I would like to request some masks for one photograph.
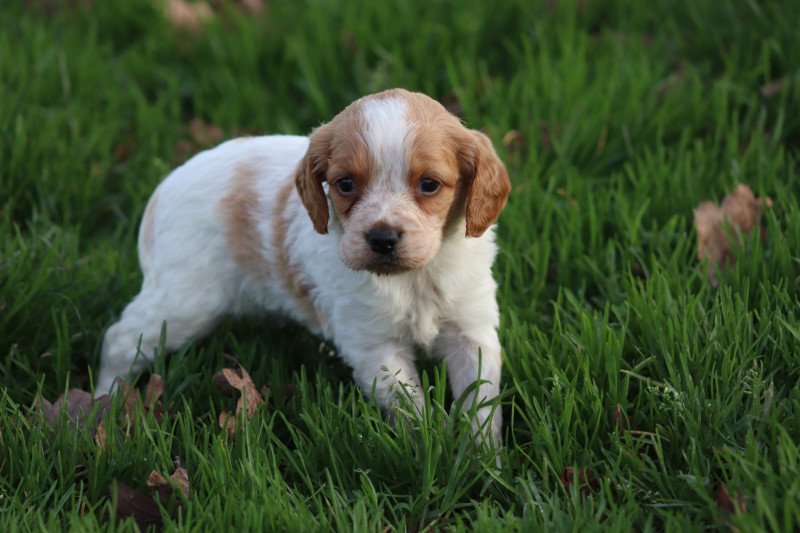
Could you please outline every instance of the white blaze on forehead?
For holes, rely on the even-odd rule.
[[[364,102],[361,107],[361,114],[366,133],[364,137],[375,168],[376,175],[372,177],[374,183],[382,188],[388,186],[392,189],[397,190],[404,188],[408,167],[408,149],[411,139],[412,129],[406,117],[407,111],[407,105],[404,99],[397,97],[388,97],[377,99],[370,99]]]

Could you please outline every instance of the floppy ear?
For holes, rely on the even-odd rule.
[[[329,215],[327,198],[322,184],[325,179],[331,149],[332,133],[328,125],[323,125],[313,131],[307,152],[299,164],[295,176],[296,187],[301,200],[311,219],[316,231],[321,234],[326,234],[328,230]]]
[[[497,155],[489,138],[481,132],[470,130],[466,139],[460,150],[461,165],[468,188],[466,203],[466,237],[479,237],[496,221],[507,200],[511,187],[509,177],[504,165]]]

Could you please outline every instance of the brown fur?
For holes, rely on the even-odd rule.
[[[295,184],[291,180],[282,186],[278,193],[276,201],[276,209],[273,215],[272,224],[272,233],[273,245],[276,251],[276,263],[275,268],[284,288],[308,319],[312,330],[320,331],[320,327],[325,321],[314,304],[311,296],[312,286],[304,279],[300,270],[291,264],[287,239],[288,225],[286,211]]]
[[[465,128],[461,122],[438,103],[420,94],[402,92],[408,106],[408,120],[417,125],[417,134],[411,149],[411,184],[415,189],[421,178],[431,177],[441,182],[443,186],[435,196],[422,196],[420,204],[427,212],[436,214],[446,219],[445,231],[462,213],[466,215],[467,237],[479,237],[497,220],[510,192],[510,182],[506,169],[496,153],[488,137],[482,133]]]
[[[408,108],[407,118],[416,128],[416,134],[410,146],[409,185],[415,191],[415,196],[418,204],[424,212],[445,221],[443,230],[445,234],[464,213],[464,204],[466,196],[466,185],[461,178],[461,173],[457,156],[458,140],[465,129],[458,119],[445,110],[439,103],[421,95],[409,93],[406,97]],[[418,191],[422,178],[433,178],[442,184],[438,192],[432,195],[426,195]]]
[[[341,219],[346,220],[349,211],[358,199],[358,195],[346,196],[340,195],[332,183],[338,179],[347,175],[355,179],[357,192],[365,190],[372,175],[371,163],[364,142],[360,139],[361,123],[358,112],[359,101],[356,101],[334,118],[330,123],[322,125],[313,131],[310,140],[309,148],[296,173],[296,184],[299,195],[311,218],[317,233],[327,234],[328,216],[328,205],[322,183],[328,180],[330,194],[333,205]]]
[[[461,156],[462,167],[465,171],[469,186],[466,202],[466,221],[467,225],[466,236],[471,237],[477,237],[483,234],[497,219],[507,200],[511,187],[510,180],[504,165],[497,155],[489,139],[485,134],[475,131],[471,131],[472,141],[462,145]]]
[[[268,277],[271,271],[271,266],[264,256],[263,245],[257,227],[259,212],[260,208],[255,186],[257,179],[255,171],[247,166],[240,166],[235,171],[234,181],[230,191],[220,202],[220,206],[228,245],[231,250],[235,261],[257,277]]]
[[[324,234],[328,231],[328,205],[322,182],[329,181],[330,200],[340,219],[346,221],[350,211],[368,185],[373,173],[373,163],[370,159],[365,142],[361,137],[363,130],[358,108],[365,101],[376,98],[403,98],[408,106],[407,120],[415,127],[415,135],[410,145],[408,182],[412,190],[418,191],[419,181],[427,176],[443,184],[437,193],[430,195],[414,193],[419,206],[428,214],[445,220],[444,231],[448,230],[462,215],[466,217],[466,236],[479,237],[494,223],[505,205],[510,189],[508,174],[487,136],[479,132],[468,129],[439,103],[421,94],[398,89],[392,89],[354,102],[327,124],[316,129],[311,136],[309,148],[296,173],[297,190],[317,232]],[[346,174],[356,181],[356,193],[349,196],[340,195],[332,183]]]

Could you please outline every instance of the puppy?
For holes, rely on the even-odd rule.
[[[480,441],[500,439],[501,413],[485,403],[498,395],[501,370],[501,350],[497,333],[499,315],[491,269],[496,253],[492,226],[506,202],[511,187],[507,173],[486,135],[470,130],[435,101],[422,94],[395,89],[361,98],[307,136],[266,136],[235,139],[193,157],[161,182],[146,206],[138,240],[139,261],[144,275],[142,289],[106,333],[95,394],[108,393],[117,379],[141,370],[159,345],[162,324],[166,322],[166,349],[174,350],[192,338],[206,335],[225,314],[281,313],[305,325],[311,332],[332,341],[352,370],[357,385],[388,407],[404,388],[420,409],[420,381],[414,363],[415,347],[445,361],[454,398],[459,398],[475,380],[482,380],[466,398],[465,409],[477,401],[481,406],[473,423]]]

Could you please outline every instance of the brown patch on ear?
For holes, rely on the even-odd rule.
[[[479,237],[496,221],[507,200],[511,187],[509,177],[504,165],[497,155],[489,138],[483,133],[476,131],[468,131],[468,137],[459,149],[459,157],[463,175],[466,180],[468,188],[466,203],[466,237]]]
[[[227,244],[235,261],[244,267],[252,274],[259,277],[268,277],[270,273],[270,265],[264,255],[263,244],[257,227],[260,208],[256,187],[257,175],[253,169],[244,165],[236,168],[230,191],[220,200],[219,207],[222,216]]]
[[[314,130],[310,138],[310,143],[306,154],[299,164],[295,176],[295,184],[301,200],[313,223],[315,230],[321,234],[327,234],[329,217],[327,197],[322,186],[329,162],[332,146],[332,133],[330,125],[323,125]]]

